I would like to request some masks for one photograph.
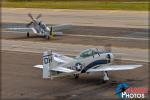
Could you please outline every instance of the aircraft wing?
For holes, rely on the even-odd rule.
[[[37,33],[37,31],[33,28],[7,28],[3,30],[11,31],[24,32],[32,32]]]
[[[85,72],[92,72],[105,71],[110,71],[123,70],[128,70],[137,68],[143,66],[141,65],[105,65],[101,66],[97,66],[93,67]]]
[[[54,71],[66,73],[71,73],[76,71],[70,69],[59,66],[58,67],[54,67],[49,70]],[[43,65],[34,65],[36,66],[32,66],[38,68],[43,69]]]
[[[53,27],[53,31],[63,30],[64,29],[68,29],[72,27],[72,25],[68,24],[61,24],[59,25],[55,25],[51,27]]]

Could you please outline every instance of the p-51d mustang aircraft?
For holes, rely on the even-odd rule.
[[[25,28],[7,28],[7,30],[16,31],[23,32],[27,32],[27,37],[29,37],[29,33],[33,32],[34,33],[38,35],[46,37],[48,40],[51,36],[52,37],[56,35],[62,35],[62,32],[56,32],[56,31],[69,28],[72,26],[68,24],[64,24],[52,26],[48,26],[44,23],[42,21],[38,20],[42,15],[40,13],[36,18],[32,18],[34,17],[30,14],[27,15],[33,20],[31,22],[27,24]]]
[[[78,75],[84,73],[99,72],[103,72],[104,74],[103,80],[105,81],[109,80],[108,73],[106,72],[110,71],[123,70],[128,70],[137,68],[143,66],[141,65],[113,65],[112,62],[114,57],[112,53],[107,51],[100,51],[99,49],[95,48],[89,48],[91,49],[87,49],[81,52],[79,56],[74,57],[74,58],[62,55],[57,53],[53,53],[52,51],[45,51],[43,55],[43,65],[36,65],[33,67],[42,68],[43,70],[43,78],[51,78],[56,77],[52,75],[54,75],[54,72],[56,76],[60,73],[72,74],[77,78],[80,76]]]

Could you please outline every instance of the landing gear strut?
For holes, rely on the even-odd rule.
[[[29,32],[27,32],[27,38],[29,38]]]
[[[49,41],[50,36],[48,35],[46,37]]]
[[[77,79],[79,78],[79,74],[74,74],[74,78]]]
[[[103,82],[106,83],[109,79],[107,71],[104,71],[104,73]]]

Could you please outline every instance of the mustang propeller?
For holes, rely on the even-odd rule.
[[[105,48],[105,52],[112,52],[112,47],[111,46],[113,45],[109,44],[106,44],[104,50]]]
[[[42,15],[43,14],[39,14],[35,19],[32,15],[32,14],[29,13],[28,16],[33,20],[26,25],[28,27],[34,23],[32,22],[37,22],[37,21]]]
[[[118,53],[113,53],[114,54],[114,61],[119,64],[123,63],[122,62],[122,56]],[[107,52],[112,53],[112,46],[111,44],[106,44],[105,47],[105,52]],[[107,55],[108,62],[109,61],[111,60],[111,56],[109,55]]]

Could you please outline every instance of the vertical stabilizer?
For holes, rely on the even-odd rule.
[[[52,51],[45,51],[43,54],[43,78],[45,79],[50,77],[50,64],[52,61],[52,57],[53,59],[52,55]]]

